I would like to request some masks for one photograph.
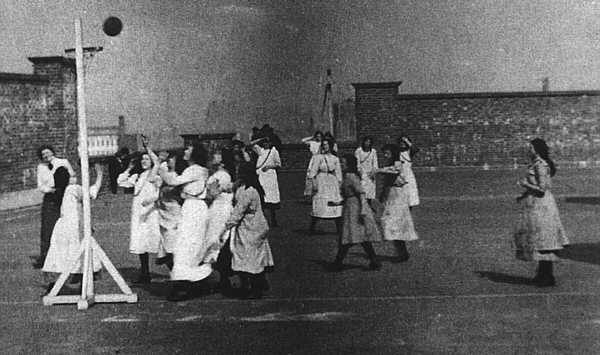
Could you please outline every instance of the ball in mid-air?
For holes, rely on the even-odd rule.
[[[117,35],[121,32],[123,25],[120,19],[116,17],[111,16],[106,19],[103,24],[103,30],[107,35],[112,37]]]

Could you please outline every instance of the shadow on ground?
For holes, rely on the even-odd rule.
[[[491,271],[476,271],[475,273],[482,278],[486,278],[493,282],[497,283],[518,284],[524,285],[528,285],[532,284],[532,279],[530,278]]]
[[[560,251],[559,256],[564,259],[566,259],[600,265],[600,243],[581,243],[570,245],[566,248]]]
[[[127,267],[123,268],[119,268],[118,270],[122,277],[129,283],[136,285],[136,283],[138,279],[140,274],[140,270],[137,268],[130,267]],[[157,280],[155,279],[163,280],[168,279],[168,276],[166,275],[150,272],[150,276],[151,278]],[[153,265],[152,264],[151,269]]]
[[[321,267],[323,271],[328,272],[333,272],[332,267],[331,265],[332,261],[324,260],[317,260],[313,259],[311,260],[307,260],[309,261],[316,264]],[[353,264],[343,263],[343,271],[354,269],[368,270],[368,269],[367,265],[359,265]],[[336,271],[334,272],[339,272],[340,271]]]
[[[567,197],[563,200],[568,203],[589,204],[596,205],[600,205],[600,197]]]

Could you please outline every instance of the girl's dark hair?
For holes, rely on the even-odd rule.
[[[142,154],[139,152],[135,152],[130,155],[130,161],[132,165],[133,163],[133,167],[130,172],[131,175],[136,174],[140,174],[144,171],[143,170],[141,166],[141,160]]]
[[[556,168],[554,162],[550,159],[549,152],[549,147],[543,139],[539,138],[536,138],[529,142],[533,145],[535,151],[543,160],[547,162],[550,168],[550,175],[553,176],[556,174]]]
[[[370,136],[367,136],[363,137],[363,138],[361,142],[361,147],[363,147],[364,146],[366,141],[369,140],[371,141],[371,145],[373,145],[373,138]]]
[[[351,154],[347,154],[343,156],[343,158],[346,162],[346,171],[352,173],[359,175],[358,174],[358,162],[355,156]]]
[[[399,147],[393,144],[387,144],[383,146],[382,151],[382,152],[386,151],[390,151],[392,156],[392,163],[399,160]]]
[[[317,136],[317,135],[321,135],[322,138],[323,136],[323,132],[319,130],[318,130],[314,132],[313,137],[314,138],[318,137]]]
[[[322,139],[322,143],[327,142],[329,147],[329,153],[335,155],[334,148],[335,140],[334,142],[333,138],[325,137]]]
[[[235,170],[234,161],[234,154],[239,154],[239,152],[234,153],[233,151],[229,150],[224,150],[222,153],[222,162],[224,169],[231,175],[229,176],[233,176],[232,172]]]
[[[52,151],[53,154],[55,154],[55,152],[54,148],[50,145],[43,145],[39,147],[37,153],[40,160],[43,158],[42,155],[42,151],[47,149],[51,151]]]
[[[192,148],[192,151],[190,157],[190,161],[194,163],[202,166],[206,166],[208,159],[208,152],[200,142],[195,142],[191,144]]]
[[[254,187],[258,192],[261,200],[261,204],[264,203],[264,197],[265,193],[258,179],[258,174],[257,176],[255,165],[248,163],[244,163],[240,168],[238,179],[246,186],[246,188],[250,187]]]
[[[176,150],[176,151],[169,153],[169,158],[174,158],[175,160],[174,170],[177,175],[181,175],[184,170],[188,167],[188,163],[183,159],[184,155],[183,151],[179,150]]]

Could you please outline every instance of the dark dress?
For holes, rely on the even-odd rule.
[[[123,159],[119,159],[115,156],[110,158],[108,164],[110,187],[112,193],[115,194],[117,193],[118,184],[117,181],[118,176],[126,170],[129,164],[129,160],[125,158]],[[126,189],[126,192],[131,193],[133,189]]]
[[[40,251],[40,257],[38,261],[40,265],[44,264],[50,245],[53,230],[56,223],[60,216],[60,213],[62,201],[65,190],[69,183],[69,173],[67,169],[63,167],[59,167],[54,174],[54,182],[55,192],[45,193],[43,197],[41,215]]]

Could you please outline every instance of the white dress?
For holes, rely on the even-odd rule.
[[[400,153],[400,160],[402,163],[402,174],[407,183],[404,187],[408,200],[409,206],[416,206],[420,203],[417,184],[415,176],[412,169],[412,161],[409,151],[405,151]]]
[[[340,192],[340,186],[342,179],[342,174],[339,159],[335,156],[331,154],[319,154],[316,158],[315,163],[312,168],[310,176],[316,184],[317,191],[312,200],[312,216],[320,218],[337,218],[342,216],[342,211],[343,207],[340,205],[329,206],[329,202],[340,203],[342,199]]]
[[[132,203],[129,252],[133,254],[158,253],[160,249],[161,237],[159,220],[160,216],[155,203],[158,199],[161,182],[160,177],[157,176],[149,180],[150,170],[146,170],[139,175],[135,174],[129,176],[128,171],[119,175],[117,181],[119,186],[127,188],[133,187],[134,191]]]
[[[365,197],[368,199],[375,199],[376,195],[376,191],[375,172],[378,167],[377,154],[376,150],[372,148],[369,152],[366,152],[360,147],[355,150],[355,156],[357,160],[358,166],[358,170],[361,180],[361,184],[365,193]]]
[[[221,249],[229,237],[229,233],[226,230],[226,223],[230,216],[233,209],[233,200],[232,183],[231,178],[227,171],[220,169],[208,178],[207,187],[218,181],[218,187],[219,193],[213,201],[208,210],[208,224],[206,234],[204,250],[203,262],[209,264],[216,262]]]
[[[320,152],[321,143],[313,140],[307,142],[311,154],[311,158],[308,165],[307,170],[305,181],[305,185],[304,196],[312,196],[314,192],[313,189],[313,182],[311,176],[310,178],[310,173],[315,160],[315,156],[317,156]]]
[[[158,257],[163,257],[170,253],[172,254],[176,243],[177,233],[177,228],[181,219],[181,207],[177,199],[179,196],[179,190],[175,187],[163,183],[160,189],[159,199],[156,203],[159,214],[159,220],[161,235],[161,241],[158,254]]]
[[[235,198],[235,206],[228,221],[237,227],[233,227],[230,245],[230,249],[232,253],[232,270],[256,274],[263,272],[266,267],[274,265],[273,257],[267,237],[267,233],[269,229],[267,221],[263,213],[259,194],[254,187],[245,188],[241,187],[236,191]]]
[[[381,217],[381,224],[384,240],[399,240],[408,241],[417,240],[418,236],[415,230],[408,202],[408,184],[405,184],[406,179],[402,176],[401,171],[403,170],[402,163],[399,161],[392,166],[385,169],[396,173],[396,178],[392,185],[384,187],[383,215]]]
[[[82,189],[80,185],[69,185],[65,190],[61,207],[61,214],[55,225],[52,234],[49,250],[43,266],[42,271],[47,272],[61,273],[65,272],[78,273],[83,273],[83,255],[80,254],[81,240],[83,236],[82,203]],[[92,256],[93,264],[93,271],[96,272],[101,269],[101,261],[95,252]],[[94,185],[90,187],[90,197],[95,199],[99,189]],[[74,264],[75,260],[81,255],[80,263]]]
[[[281,167],[281,162],[279,154],[275,146],[270,149],[265,149],[255,144],[255,147],[258,157],[256,164],[256,169],[259,181],[265,193],[264,202],[268,204],[280,204],[280,195],[278,183],[277,173],[275,169],[269,169],[266,171],[262,171],[263,166],[274,166]]]
[[[199,281],[209,276],[213,270],[208,264],[200,265],[202,258],[202,249],[207,226],[208,207],[204,199],[206,198],[206,181],[208,177],[208,173],[207,169],[198,165],[191,165],[185,169],[181,175],[177,176],[173,173],[175,185],[183,185],[182,196],[185,199],[181,209],[181,220],[177,230],[177,235],[176,244],[174,250],[174,263],[173,268],[170,274],[172,280]]]

